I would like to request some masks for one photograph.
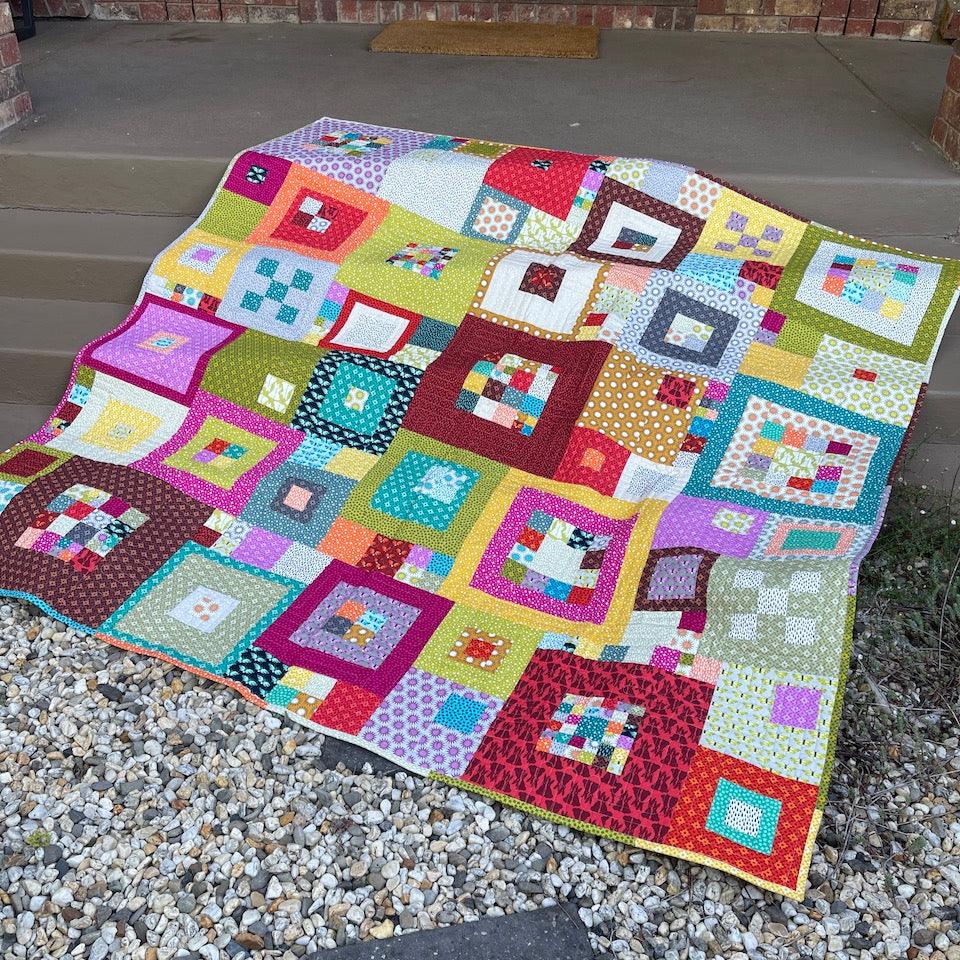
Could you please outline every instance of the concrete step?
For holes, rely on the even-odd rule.
[[[229,159],[200,159],[169,157],[134,157],[80,153],[39,153],[0,145],[0,206],[49,210],[86,211],[180,216],[196,216],[206,203],[224,172]]]
[[[0,298],[0,402],[8,403],[53,405],[61,397],[68,381],[74,359],[83,345],[119,325],[129,312],[129,305],[80,301]]]
[[[31,210],[0,208],[0,291],[4,296],[29,299],[74,300],[130,304],[137,296],[143,279],[154,257],[190,225],[193,218],[185,217]]]
[[[36,152],[0,142],[0,206],[45,210],[88,211],[183,217],[198,215],[225,171],[231,157],[208,159],[176,157],[126,156],[78,152]],[[956,234],[960,217],[960,184],[951,169],[945,169],[942,176],[908,177],[785,175],[763,171],[746,171],[733,174],[734,185],[803,216],[865,237],[880,238],[894,226],[899,234],[944,237]],[[730,172],[710,169],[714,174],[731,178]]]
[[[52,411],[49,405],[38,405],[0,402],[0,450],[6,450],[19,441],[30,435],[42,426]]]

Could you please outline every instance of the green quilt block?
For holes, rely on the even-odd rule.
[[[480,476],[478,472],[464,465],[414,451],[407,451],[370,500],[373,508],[396,518],[419,523],[442,532],[448,529]]]
[[[489,613],[477,610],[462,604],[456,604],[423,649],[414,665],[418,669],[443,677],[471,688],[506,700],[512,692],[542,637],[542,632]]]
[[[469,308],[485,268],[491,259],[502,251],[502,245],[466,237],[394,205],[377,231],[345,259],[335,278],[337,283],[420,314],[458,325]],[[421,250],[431,248],[455,252],[436,255],[432,263],[425,263],[422,270],[410,269],[411,260],[404,254],[412,245]]]
[[[456,554],[496,486],[507,472],[506,468],[483,457],[401,429],[384,455],[357,485],[343,507],[341,515],[369,529],[393,538],[413,543],[450,555]]]
[[[816,785],[821,783],[829,748],[836,697],[837,680],[820,676],[792,673],[780,670],[761,670],[748,666],[726,664],[720,673],[700,740],[702,746],[742,760],[785,777]]]
[[[277,422],[289,424],[306,389],[318,360],[327,351],[295,342],[283,340],[255,330],[247,330],[212,356],[201,382],[201,389]]]
[[[777,338],[777,347],[813,358],[824,333],[878,352],[924,364],[929,362],[960,279],[960,264],[954,261],[900,252],[893,247],[853,237],[811,223],[806,230],[797,249],[776,288],[770,309],[787,318]]]
[[[196,226],[210,233],[236,241],[244,241],[260,222],[268,208],[262,204],[226,190],[220,190]]]
[[[395,381],[388,376],[344,359],[338,366],[319,408],[320,415],[326,420],[366,436],[371,436],[376,432],[394,393]]]
[[[707,592],[707,621],[698,651],[699,656],[724,663],[750,665],[759,669],[782,670],[800,674],[833,677],[838,675],[845,628],[850,564],[845,560],[816,561],[786,560],[774,563],[720,556],[711,569]]]
[[[255,638],[288,606],[303,588],[299,582],[240,563],[193,543],[187,543],[155,574],[141,585],[101,628],[112,636],[174,656],[202,669],[222,675],[252,643]]]
[[[275,442],[247,431],[233,424],[209,415],[194,436],[182,447],[165,458],[163,462],[172,468],[192,474],[224,490],[231,490],[240,477],[271,453],[276,446]]]

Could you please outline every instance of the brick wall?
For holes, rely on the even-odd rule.
[[[481,20],[593,24],[603,28],[754,32],[797,32],[927,41],[939,34],[952,40],[960,29],[959,0],[635,0],[616,4],[598,3],[593,0],[519,0],[507,2],[477,2],[473,0],[33,0],[37,16],[93,17],[106,20],[153,22],[175,21],[387,23],[398,19]]]
[[[952,161],[960,164],[960,39],[954,43],[953,53],[948,68],[947,77],[938,112],[932,131],[932,139]]]
[[[4,0],[0,0],[0,130],[10,126],[28,114],[31,109],[30,95],[25,90],[18,43],[14,30],[14,24],[9,3]]]
[[[960,38],[960,0],[947,0],[944,4],[940,20],[939,31],[941,38],[949,40],[955,40]]]
[[[136,21],[317,22],[384,23],[399,19],[480,20],[594,24],[602,28],[756,32],[792,32],[868,36],[884,39],[932,40],[944,0],[636,0],[614,4],[582,0],[511,0],[507,2],[476,2],[472,0],[34,0],[41,15],[84,16],[90,14],[98,19]]]

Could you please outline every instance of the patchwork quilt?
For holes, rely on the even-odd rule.
[[[0,588],[116,645],[152,654],[229,685],[251,701],[424,773],[574,827],[725,870],[789,897],[801,897],[829,777],[851,636],[858,566],[873,539],[960,280],[960,263],[901,251],[807,221],[689,167],[645,159],[587,155],[325,119],[237,156],[199,220],[154,261],[130,317],[81,351],[62,402],[39,432],[0,455]]]

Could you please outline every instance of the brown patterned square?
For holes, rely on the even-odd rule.
[[[193,535],[209,515],[211,508],[193,500],[158,478],[126,467],[93,461],[75,456],[47,474],[40,476],[14,497],[0,516],[0,547],[6,560],[0,569],[0,589],[25,593],[49,604],[64,616],[84,626],[95,629]],[[105,491],[146,515],[149,519],[115,546],[92,570],[82,571],[43,552],[12,547],[52,500],[75,484],[84,484]]]
[[[696,244],[704,226],[704,221],[686,212],[607,176],[603,182],[577,240],[569,246],[568,251],[589,258],[627,263],[639,266],[675,269]]]

